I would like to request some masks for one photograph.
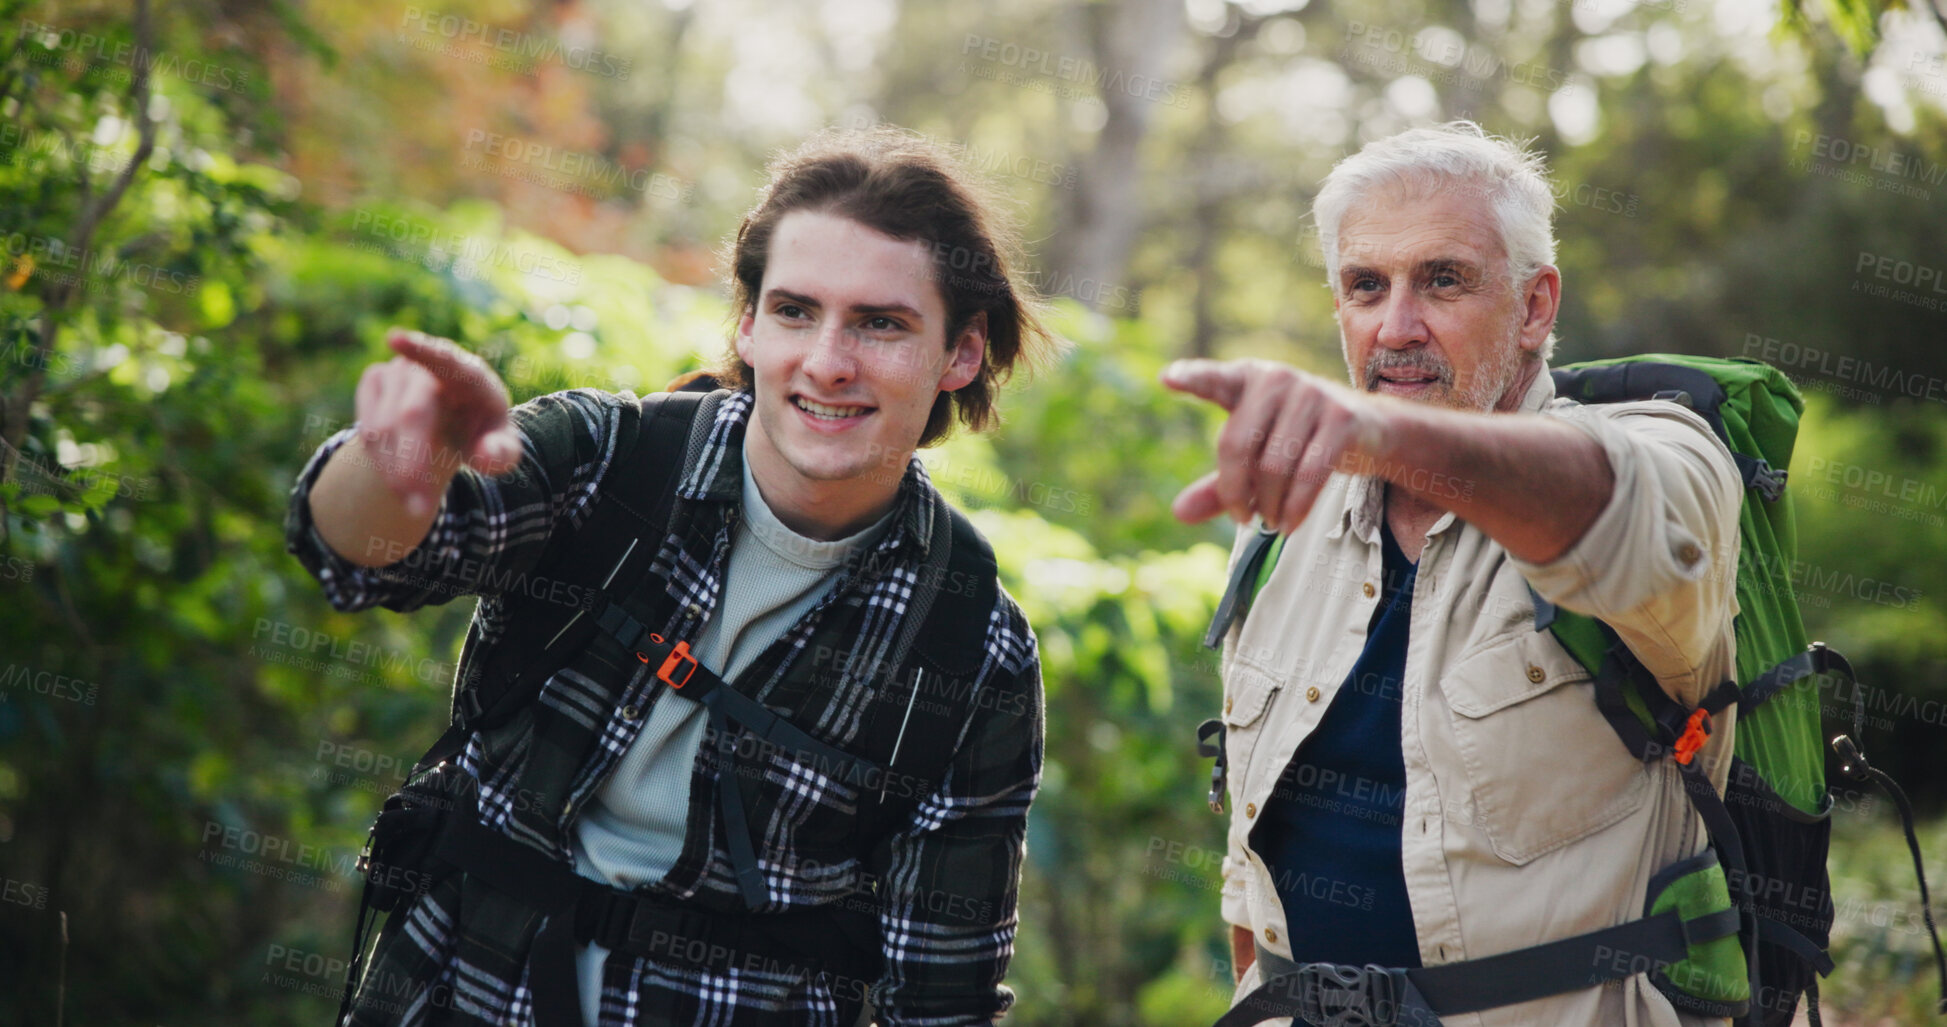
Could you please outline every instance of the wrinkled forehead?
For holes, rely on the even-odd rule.
[[[1461,261],[1487,268],[1507,259],[1507,250],[1488,189],[1477,182],[1438,175],[1418,175],[1375,186],[1354,198],[1340,225],[1337,241],[1338,263],[1386,268],[1435,260]]]

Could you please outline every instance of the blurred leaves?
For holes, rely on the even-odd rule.
[[[0,405],[22,416],[19,459],[0,481],[0,871],[25,901],[0,918],[0,988],[25,1022],[51,1021],[55,911],[70,914],[68,1015],[75,1022],[317,1023],[330,1014],[331,973],[267,975],[274,951],[345,958],[356,850],[380,801],[440,726],[469,603],[398,615],[334,613],[282,546],[284,502],[299,467],[350,416],[352,388],[395,322],[455,338],[490,360],[519,400],[581,384],[643,393],[717,356],[728,329],[713,251],[751,199],[763,157],[819,123],[899,122],[951,142],[1011,200],[1037,250],[1026,265],[1059,301],[1050,318],[1071,344],[1059,362],[1007,391],[998,433],[959,437],[924,455],[934,479],[995,541],[1004,581],[1036,625],[1049,700],[1046,782],[1033,816],[1014,983],[1018,1024],[1207,1023],[1231,993],[1218,894],[1224,820],[1209,813],[1191,731],[1221,700],[1214,658],[1197,644],[1224,579],[1226,528],[1177,524],[1169,500],[1208,467],[1218,412],[1157,387],[1161,366],[1191,351],[1274,357],[1336,378],[1341,360],[1308,199],[1331,162],[1369,136],[1455,115],[1540,142],[1558,178],[1563,359],[1650,350],[1759,356],[1781,364],[1813,392],[1792,477],[1804,567],[1794,574],[1813,634],[1844,648],[1869,684],[1920,700],[1947,700],[1946,546],[1947,424],[1931,397],[1884,381],[1947,382],[1941,309],[1872,292],[1900,268],[1935,266],[1947,225],[1939,64],[1886,65],[1928,13],[1883,0],[1788,0],[1782,32],[1716,5],[1191,3],[1135,160],[1090,160],[1105,122],[1094,83],[981,56],[1030,43],[1059,61],[1090,61],[1117,4],[923,5],[494,5],[477,17],[524,40],[598,48],[630,62],[626,75],[530,61],[428,31],[422,8],[222,5],[159,9],[150,99],[130,100],[133,34],[124,8],[0,2]],[[1830,1011],[1907,1017],[1926,982],[1910,931],[1880,929],[1871,917],[1844,923]],[[1046,244],[1085,167],[1132,177],[1135,198],[1096,214],[1138,228],[1113,281],[1067,275]],[[1883,821],[1839,823],[1834,892],[1906,901],[1905,853]],[[1942,724],[1898,716],[1868,730],[1867,750],[1938,809]],[[137,155],[139,110],[155,119],[155,146],[83,253],[68,246],[77,218]],[[628,190],[559,176],[567,165],[618,169]],[[224,865],[255,837],[259,865]],[[48,312],[72,288],[50,350]],[[497,135],[530,160],[484,153]],[[1844,371],[1808,351],[1873,362]]]

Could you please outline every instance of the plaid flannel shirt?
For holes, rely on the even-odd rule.
[[[1014,993],[1001,982],[1012,951],[1027,810],[1039,784],[1043,747],[1042,701],[1036,640],[1012,597],[998,589],[965,705],[970,712],[943,774],[914,792],[916,805],[868,867],[855,848],[859,792],[782,756],[743,783],[770,911],[798,910],[848,900],[868,872],[883,885],[874,901],[885,963],[876,982],[850,982],[766,964],[710,968],[615,951],[604,966],[599,1022],[603,1027],[673,1024],[753,1025],[798,1024],[852,1027],[844,1012],[868,995],[886,1027],[988,1023],[1009,1009]],[[615,454],[618,430],[634,396],[577,388],[536,398],[511,411],[524,448],[520,467],[495,479],[462,468],[424,541],[393,564],[366,569],[341,558],[320,540],[310,519],[308,495],[326,459],[354,436],[355,426],[327,439],[298,476],[286,522],[287,548],[318,579],[333,608],[411,610],[466,594],[480,596],[462,658],[490,648],[508,625],[503,594],[561,592],[539,560],[553,532],[587,517]],[[483,823],[571,864],[572,823],[627,750],[650,705],[669,694],[645,665],[629,681],[601,684],[571,664],[548,679],[527,715],[470,736],[459,764],[477,783]],[[450,875],[387,920],[348,1022],[532,1024],[535,1012],[529,980],[533,911],[461,875]],[[792,692],[793,666],[842,624],[853,646],[874,653],[897,635],[917,576],[925,572],[935,492],[917,458],[904,471],[894,524],[866,557],[844,567],[839,585],[765,653],[736,684],[770,704],[798,703],[796,721],[841,747],[886,707],[870,679],[827,675]],[[668,583],[651,621],[672,638],[694,637],[719,598],[741,499],[742,438],[752,404],[749,393],[730,393],[718,407],[704,454],[679,477],[669,532],[651,572]],[[741,909],[715,796],[723,759],[707,742],[696,756],[683,854],[663,881],[646,887],[709,911]]]

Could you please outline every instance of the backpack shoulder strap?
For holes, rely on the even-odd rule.
[[[907,617],[885,663],[890,673],[905,675],[903,686],[909,691],[900,702],[896,685],[886,711],[901,718],[887,769],[887,788],[882,788],[876,802],[862,805],[859,830],[869,846],[883,844],[882,836],[901,812],[923,797],[914,786],[935,787],[954,753],[963,727],[978,700],[972,696],[971,681],[985,660],[985,641],[999,589],[996,565],[991,547],[970,520],[935,493],[930,557],[916,582]],[[895,782],[899,795],[888,794]]]
[[[693,423],[709,396],[694,392],[656,393],[623,410],[614,455],[600,482],[594,507],[579,526],[571,526],[552,539],[542,559],[554,579],[574,588],[583,601],[577,608],[539,600],[526,604],[529,616],[511,619],[504,639],[485,653],[464,652],[454,695],[451,726],[420,760],[419,767],[429,767],[456,754],[476,728],[501,722],[532,697],[544,681],[579,649],[592,625],[586,614],[603,588],[627,566],[654,558],[639,541],[659,535],[669,520],[679,476],[687,461]]]
[[[1767,501],[1776,503],[1785,489],[1788,471],[1773,467],[1761,453],[1744,453],[1728,429],[1723,408],[1730,396],[1723,383],[1703,368],[1682,363],[1648,360],[1577,365],[1551,370],[1558,395],[1591,405],[1661,398],[1675,402],[1700,415],[1729,450],[1745,487],[1757,490]]]

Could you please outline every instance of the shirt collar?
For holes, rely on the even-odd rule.
[[[1384,508],[1384,482],[1378,477],[1335,475],[1334,480],[1344,480],[1340,517],[1327,536],[1336,539],[1349,529],[1369,544],[1378,544],[1380,524]],[[1555,391],[1552,374],[1544,361],[1534,381],[1529,386],[1515,412],[1524,413],[1538,413],[1555,397]],[[1429,531],[1436,534],[1452,522],[1453,516],[1449,511]]]
[[[741,505],[743,486],[743,440],[755,399],[749,390],[725,391],[718,403],[700,457],[692,463],[678,486],[677,497],[689,501]],[[910,456],[898,490],[892,524],[872,548],[874,552],[885,552],[912,545],[919,560],[928,558],[934,524],[936,492],[917,454]]]

